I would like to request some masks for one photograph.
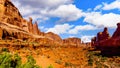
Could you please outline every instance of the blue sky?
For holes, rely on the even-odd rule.
[[[52,32],[61,36],[61,38],[76,37],[80,38],[85,42],[89,42],[91,38],[95,36],[98,32],[103,31],[104,26],[105,27],[108,27],[110,35],[112,35],[116,28],[116,25],[119,21],[120,23],[120,0],[12,0],[13,3],[17,6],[23,17],[27,19],[30,17],[32,17],[34,21],[36,21],[38,22],[40,30],[44,32]]]

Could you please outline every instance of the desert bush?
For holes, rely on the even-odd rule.
[[[39,68],[38,64],[37,66],[36,63],[36,62],[32,56],[28,56],[27,58],[27,62],[23,65],[23,68]]]
[[[65,67],[68,67],[73,65],[73,64],[69,62],[65,62]]]
[[[0,68],[11,68],[12,66],[10,65],[12,65],[11,61],[12,63],[12,55],[9,55],[11,54],[4,52],[6,53],[0,54]]]
[[[8,52],[4,52],[0,54],[0,68],[40,68],[37,64],[36,66],[36,61],[34,60],[32,56],[28,56],[27,58],[27,62],[24,64],[22,64],[21,57],[17,54],[13,55]]]
[[[47,67],[50,68],[54,68],[51,64]]]
[[[2,48],[1,51],[4,52],[9,52],[9,49],[7,48]]]
[[[89,57],[88,61],[88,65],[93,66],[93,62],[94,62],[92,58],[93,57]]]
[[[62,64],[62,61],[60,60],[56,60],[55,63]]]

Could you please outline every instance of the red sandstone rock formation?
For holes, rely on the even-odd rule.
[[[33,25],[33,34],[39,35],[40,31],[38,27],[38,25],[36,21]]]
[[[47,37],[57,42],[62,43],[62,41],[61,37],[56,34],[52,33],[53,32],[49,32],[45,34],[45,37]]]
[[[120,23],[118,23],[117,26],[117,28],[112,37],[115,38],[120,37]]]
[[[68,39],[63,39],[63,44],[66,45],[71,46],[69,45],[74,46],[80,46],[81,44],[81,39],[79,38],[66,38]]]
[[[110,36],[108,32],[108,29],[105,27],[103,32],[99,32],[97,35],[96,41],[97,39],[98,43],[99,41],[106,40],[110,38]]]
[[[22,23],[21,22],[23,19],[20,13],[16,7],[8,0],[0,0],[0,21],[3,22],[4,22],[14,25],[21,27],[22,27]]]
[[[29,32],[32,33],[33,33],[33,29],[32,18],[29,18],[28,27]]]
[[[117,26],[117,28],[112,37],[110,37],[106,28],[105,28],[103,32],[100,32],[97,34],[96,41],[93,37],[92,41],[92,45],[96,47],[97,49],[102,50],[100,51],[104,54],[114,55],[112,54],[120,54],[119,52],[120,50],[120,23],[118,23]]]

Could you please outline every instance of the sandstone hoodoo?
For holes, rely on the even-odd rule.
[[[39,35],[40,31],[38,27],[38,25],[36,21],[33,25],[33,33],[37,35]]]
[[[117,26],[117,28],[112,37],[111,38],[108,32],[106,27],[103,32],[99,32],[97,35],[97,37],[94,37],[92,40],[92,46],[96,48],[97,49],[102,50],[100,51],[104,54],[115,55],[120,54],[119,50],[120,52],[120,23],[118,23]]]

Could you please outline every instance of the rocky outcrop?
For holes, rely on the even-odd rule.
[[[99,32],[97,35],[97,36],[96,40],[99,41],[106,40],[110,38],[110,36],[108,32],[108,29],[105,27],[103,32]]]
[[[69,46],[77,46],[77,47],[81,45],[81,39],[79,38],[66,38],[68,39],[63,39],[63,44]]]
[[[120,23],[118,23],[117,26],[117,28],[112,37],[113,38],[115,38],[120,37]]]
[[[120,50],[120,23],[118,23],[117,26],[117,28],[112,37],[110,37],[106,28],[105,28],[103,32],[99,32],[97,35],[96,40],[94,37],[92,40],[92,46],[93,46],[97,49],[101,50],[102,54],[112,55],[119,54],[120,54],[119,52]]]
[[[45,34],[45,37],[47,37],[57,42],[62,43],[62,41],[61,37],[56,34],[52,33],[53,32],[49,32]]]
[[[21,27],[22,27],[22,23],[21,22],[23,19],[20,13],[16,7],[8,0],[0,0],[0,21],[3,22],[7,23]]]
[[[29,18],[28,27],[29,32],[32,33],[33,33],[33,29],[32,18]]]
[[[36,21],[33,25],[33,34],[39,35],[40,31],[38,27],[38,25]]]

